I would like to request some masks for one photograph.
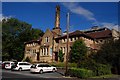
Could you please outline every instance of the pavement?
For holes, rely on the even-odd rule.
[[[61,74],[63,77],[65,74],[65,69],[61,68],[57,68],[57,73]]]

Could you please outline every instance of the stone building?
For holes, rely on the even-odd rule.
[[[40,48],[41,38],[37,40],[33,40],[31,41],[25,42],[25,48],[24,59],[27,57],[31,58],[33,62],[39,61],[40,59],[40,52],[39,54]]]
[[[58,57],[54,57],[58,55],[57,54],[53,54],[53,49],[57,48],[54,46],[57,46],[55,39],[56,37],[61,36],[60,20],[60,6],[56,6],[56,10],[55,23],[55,28],[54,26],[53,30],[47,29],[45,33],[41,38],[42,39],[34,41],[26,42],[25,45],[25,51],[24,60],[26,57],[30,57],[33,62],[51,62],[53,60],[57,60]],[[33,46],[33,44],[36,44],[36,46]],[[32,46],[27,46],[30,45]]]
[[[47,29],[45,33],[42,37],[37,40],[30,41],[25,43],[25,54],[24,58],[29,57],[34,62],[56,62],[54,61],[58,62],[59,61],[58,56],[59,50],[62,50],[64,54],[65,53],[64,57],[64,61],[66,61],[66,52],[67,36],[66,34],[62,34],[60,26],[60,7],[58,6],[56,6],[55,24],[55,26],[52,30],[48,29]],[[119,37],[120,33],[119,32],[115,30],[111,30],[107,28],[102,28],[95,26],[90,29],[85,31],[75,30],[77,31],[71,32],[69,34],[69,46],[68,50],[70,51],[73,44],[76,40],[80,39],[84,40],[84,41],[86,45],[89,50],[96,50],[100,49],[101,44],[103,44],[105,40],[112,39],[110,38],[119,39],[120,35]]]

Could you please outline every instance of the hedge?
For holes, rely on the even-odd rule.
[[[96,76],[105,75],[107,74],[111,74],[111,69],[110,65],[98,64],[97,65],[97,70],[96,68],[97,73],[96,71]]]
[[[112,66],[108,65],[97,63],[93,60],[88,60],[81,62],[78,67],[81,68],[83,68],[88,69],[93,71],[95,76],[106,75],[107,74],[111,74],[111,67]]]
[[[92,70],[88,70],[83,68],[72,68],[68,70],[68,75],[70,75],[72,77],[85,78],[92,77],[94,73],[93,72]]]
[[[63,62],[59,62],[57,63],[49,63],[52,65],[56,67],[63,67],[64,68],[65,67],[65,63]],[[68,67],[70,68],[73,67],[77,67],[77,64],[75,63],[68,63]]]

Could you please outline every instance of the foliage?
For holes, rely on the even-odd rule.
[[[97,63],[97,67],[96,72],[97,76],[109,74],[111,74],[111,69],[110,65],[98,64]]]
[[[51,65],[58,67],[63,67],[64,68],[65,67],[65,63],[61,62],[57,62],[59,63],[51,63]],[[77,64],[75,63],[68,63],[68,67],[70,68],[75,67],[77,67]]]
[[[33,61],[28,57],[26,57],[24,61],[29,62]]]
[[[25,47],[24,42],[31,41],[29,40],[37,39],[38,37],[43,35],[43,31],[40,31],[42,30],[31,28],[33,27],[29,24],[25,22],[23,22],[19,20],[14,18],[9,18],[11,19],[6,19],[8,20],[4,19],[2,21],[2,52],[3,56],[2,56],[3,58],[1,59],[5,60],[9,60],[14,59],[20,61],[23,59],[24,53],[24,49]]]
[[[59,50],[58,56],[61,63],[62,62],[64,61],[64,55],[62,51],[63,50]]]
[[[83,40],[79,39],[81,40],[76,40],[74,43],[70,52],[70,59],[69,57],[70,62],[74,62],[78,63],[83,60],[84,60],[87,52],[87,48]]]
[[[68,70],[70,76],[82,78],[86,78],[94,76],[93,75],[93,71],[92,70],[88,70],[83,68],[72,68]]]
[[[118,40],[114,40],[116,41],[112,40],[106,41],[102,46],[100,50],[98,51],[96,55],[93,56],[93,60],[94,59],[99,63],[106,64],[110,64],[112,67],[112,72],[115,73],[120,74],[120,39]]]
[[[98,76],[102,75],[111,74],[111,67],[112,66],[108,65],[97,63],[92,59],[87,59],[83,61],[79,64],[79,68],[83,68],[91,70],[94,72],[94,75]]]

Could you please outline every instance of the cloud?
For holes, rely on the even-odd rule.
[[[90,11],[78,5],[78,3],[62,3],[62,5],[63,5],[73,13],[84,16],[86,19],[91,20],[96,22],[97,21],[94,16],[94,14]]]
[[[13,16],[5,16],[1,14],[0,15],[0,21],[2,21],[4,19],[9,19]]]
[[[104,27],[106,27],[110,29],[114,29],[118,31],[120,28],[119,29],[120,26],[116,24],[112,23],[104,22],[100,22],[94,17],[94,13],[82,7],[77,3],[72,3],[68,2],[70,3],[62,3],[62,5],[63,5],[69,10],[73,13],[78,14],[76,15],[80,15],[84,17],[88,20],[93,21],[92,24],[93,25]]]
[[[103,22],[105,23],[101,23],[102,27],[106,27],[110,29],[114,29],[118,31],[119,31],[119,27],[120,27],[118,24],[111,23]]]

